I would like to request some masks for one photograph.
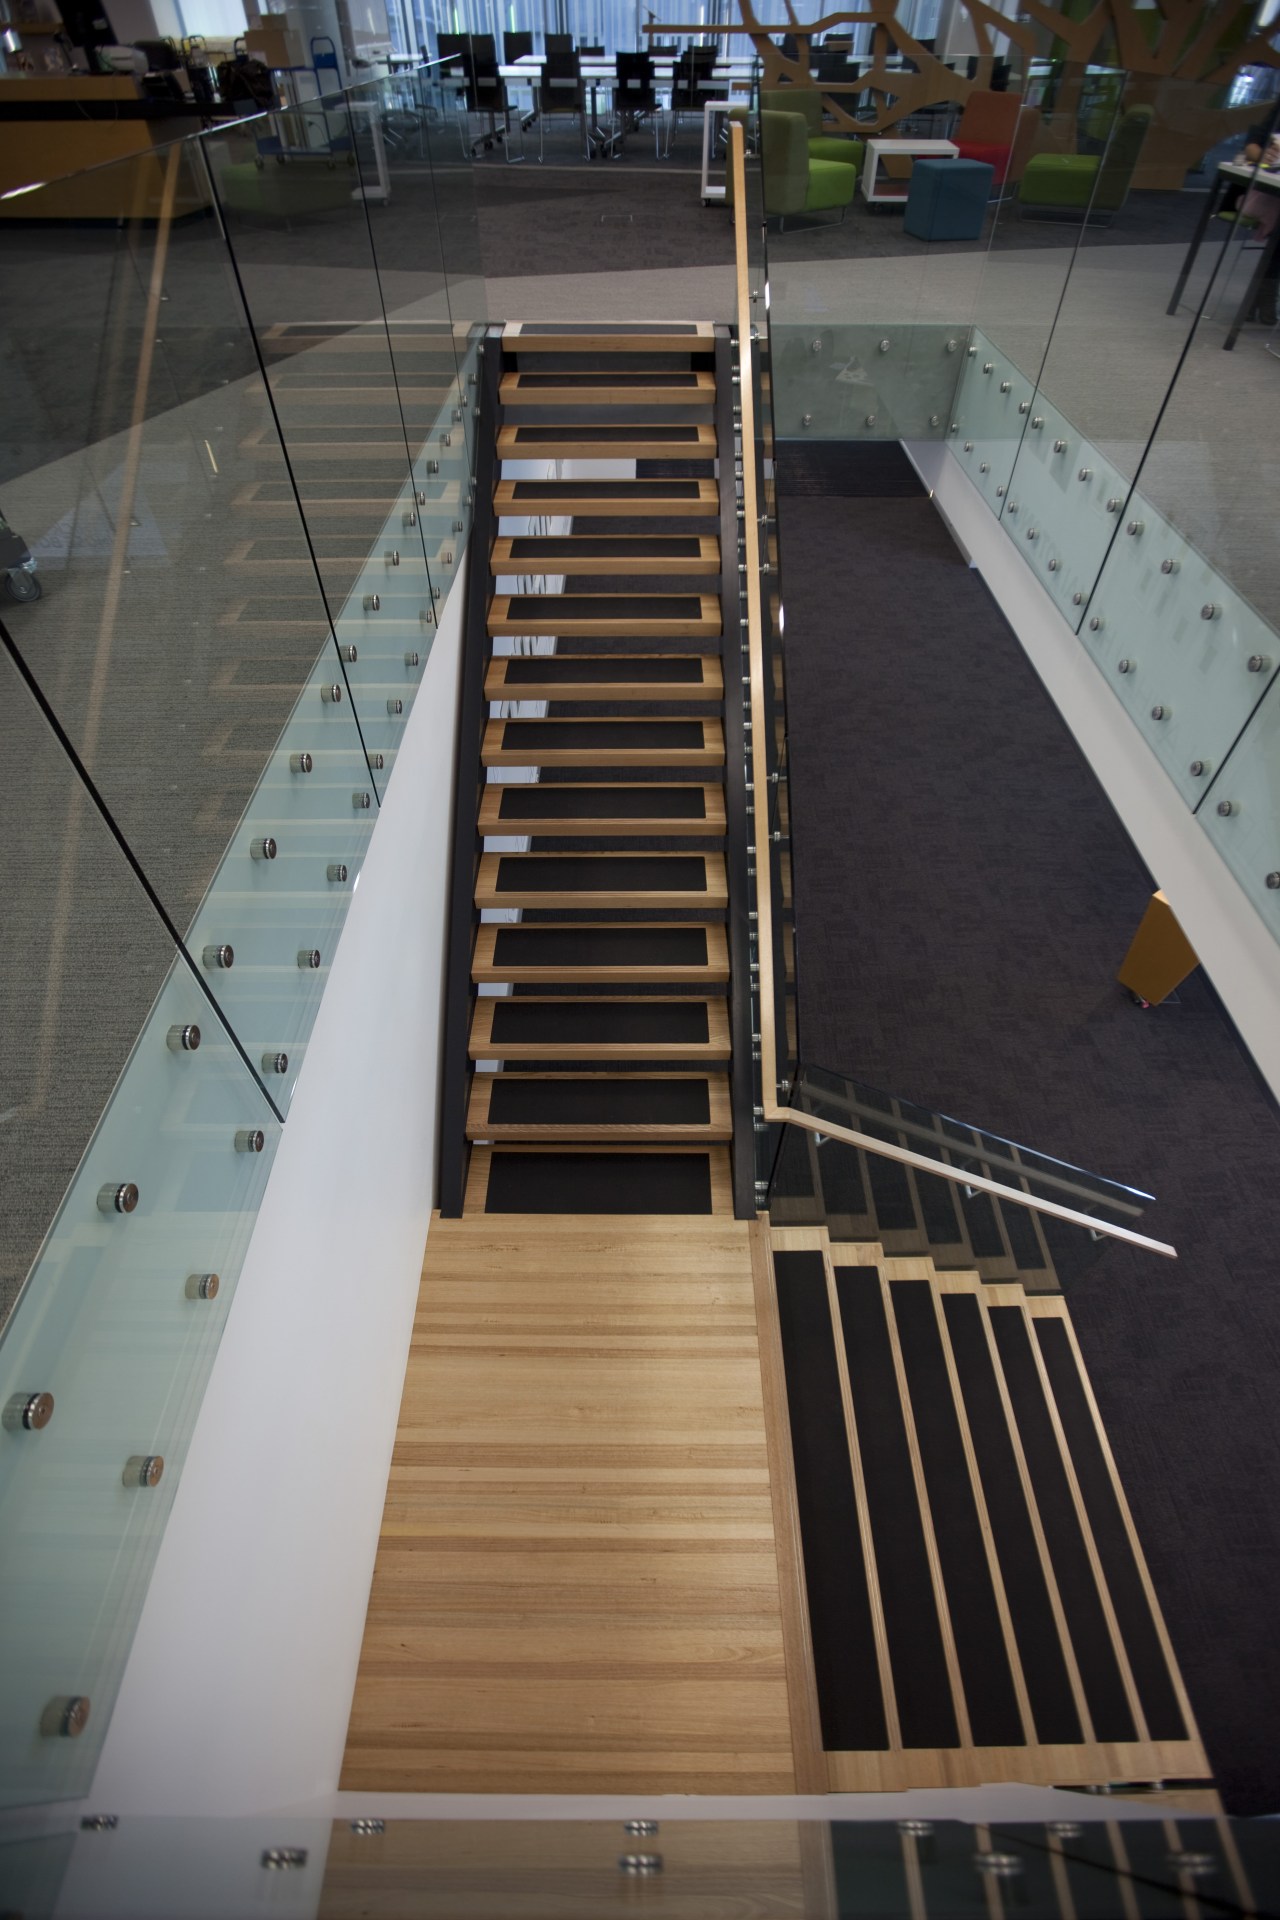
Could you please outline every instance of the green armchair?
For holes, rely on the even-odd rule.
[[[1052,215],[1067,214],[1088,210],[1089,220],[1107,223],[1124,205],[1153,114],[1151,106],[1138,106],[1126,111],[1104,154],[1038,154],[1028,160],[1019,187],[1018,198],[1020,209]]]
[[[803,114],[762,110],[759,116],[765,214],[782,224],[787,216],[839,209],[840,218],[853,198],[857,180],[857,168],[846,163],[811,158],[806,123]],[[727,200],[733,204],[732,170],[727,179]]]
[[[822,95],[817,88],[793,86],[786,88],[760,91],[761,110],[801,114],[805,120],[811,159],[848,165],[860,170],[865,154],[865,142],[856,136],[831,134],[824,131]]]

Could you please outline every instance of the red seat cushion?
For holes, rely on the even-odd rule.
[[[994,185],[998,186],[1004,184],[1012,150],[1009,144],[991,144],[976,142],[958,141],[957,145],[960,157],[990,164],[994,169]]]

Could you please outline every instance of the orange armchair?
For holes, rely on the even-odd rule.
[[[986,162],[994,167],[993,185],[999,189],[1006,180],[1023,99],[1020,93],[976,90],[970,94],[953,138],[959,150],[960,157]]]

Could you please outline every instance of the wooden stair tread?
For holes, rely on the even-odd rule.
[[[548,480],[500,478],[495,486],[494,505],[501,517],[529,516],[550,513],[567,516],[717,518],[720,512],[717,484],[711,479],[614,480],[595,482],[579,478]]]
[[[502,375],[500,394],[504,405],[621,407],[641,405],[709,407],[715,403],[715,381],[710,371],[690,371],[686,373],[591,370],[543,372],[523,370]]]
[[[472,1059],[536,1060],[639,1059],[708,1059],[727,1062],[731,1049],[727,1007],[724,999],[683,996],[593,996],[585,999],[529,996],[478,996],[468,1045]]]
[[[721,608],[718,596],[692,593],[620,594],[495,594],[490,604],[488,627],[492,636],[683,638],[717,638],[721,631]]]
[[[664,1074],[658,1072],[629,1074],[475,1074],[466,1118],[468,1138],[498,1140],[619,1140],[660,1137],[681,1140],[727,1140],[733,1131],[727,1077],[720,1073]]]
[[[557,766],[561,767],[626,766],[711,766],[724,764],[725,746],[720,719],[621,719],[604,715],[597,719],[490,719],[486,725],[481,758],[486,766]]]
[[[565,984],[624,983],[697,986],[727,982],[729,975],[727,941],[723,925],[687,922],[602,923],[596,922],[482,923],[478,929],[471,976],[477,982]]]
[[[509,323],[503,332],[504,346],[522,355],[535,352],[595,354],[613,352],[638,353],[709,353],[714,350],[714,325],[708,322],[655,326],[650,330],[622,327],[616,329],[595,325],[578,330],[571,327],[543,327],[530,323]]]
[[[709,461],[717,454],[715,428],[704,424],[684,423],[661,425],[639,419],[605,424],[572,424],[568,423],[508,424],[500,428],[497,437],[498,459],[557,458],[595,459],[634,458]]]
[[[710,655],[577,655],[560,652],[554,655],[505,655],[492,658],[485,679],[485,697],[490,700],[558,700],[623,702],[677,700],[683,701],[720,700],[724,692],[720,660]]]
[[[625,535],[501,536],[495,540],[491,555],[491,574],[498,576],[545,574],[607,576],[613,574],[637,575],[656,574],[675,576],[720,573],[720,551],[718,538],[695,534],[678,535]]]
[[[723,787],[685,783],[677,785],[606,783],[590,786],[539,781],[487,784],[481,802],[478,825],[481,834],[581,836],[587,835],[718,836],[727,831]]]
[[[720,911],[728,906],[727,874],[723,855],[668,853],[642,853],[612,850],[598,854],[486,853],[482,856],[474,897],[479,908],[503,907],[564,908],[579,906],[615,909],[633,906],[651,908],[703,908]]]

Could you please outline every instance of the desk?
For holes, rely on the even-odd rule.
[[[601,127],[599,120],[599,90],[616,84],[616,64],[611,58],[583,58],[580,63],[580,74],[589,92],[589,143],[594,151],[606,152],[615,142]],[[698,92],[720,96],[713,104],[723,109],[731,92],[750,90],[756,66],[753,61],[719,62],[713,72],[699,79]],[[536,53],[522,57],[518,62],[500,64],[497,71],[503,82],[529,87],[535,102],[545,56]],[[673,85],[675,59],[654,59],[655,86],[668,89]],[[467,84],[465,70],[459,66],[440,70],[440,83],[457,93],[462,92]],[[713,191],[709,198],[723,198],[723,190],[718,195]]]
[[[1280,172],[1266,172],[1249,164],[1227,163],[1220,164],[1183,262],[1167,311],[1170,316],[1175,315],[1209,222],[1219,209],[1228,189],[1235,184],[1280,194]],[[1280,223],[1276,225],[1259,252],[1256,267],[1248,282],[1241,302],[1230,324],[1223,350],[1233,350],[1241,326],[1253,307],[1268,269],[1275,258],[1280,241]]]
[[[0,77],[0,194],[16,193],[14,198],[0,201],[0,219],[101,219],[156,218],[163,198],[163,167],[157,150],[207,125],[213,115],[196,104],[141,95],[133,76],[68,74]],[[174,208],[177,216],[206,206],[208,198],[199,169],[183,165]],[[23,195],[19,190],[41,180],[49,183],[38,193]]]
[[[886,183],[878,182],[877,177],[880,160],[890,158],[957,158],[959,149],[949,140],[882,139],[868,141],[861,183],[862,196],[869,204],[906,203],[907,188],[876,191]]]

